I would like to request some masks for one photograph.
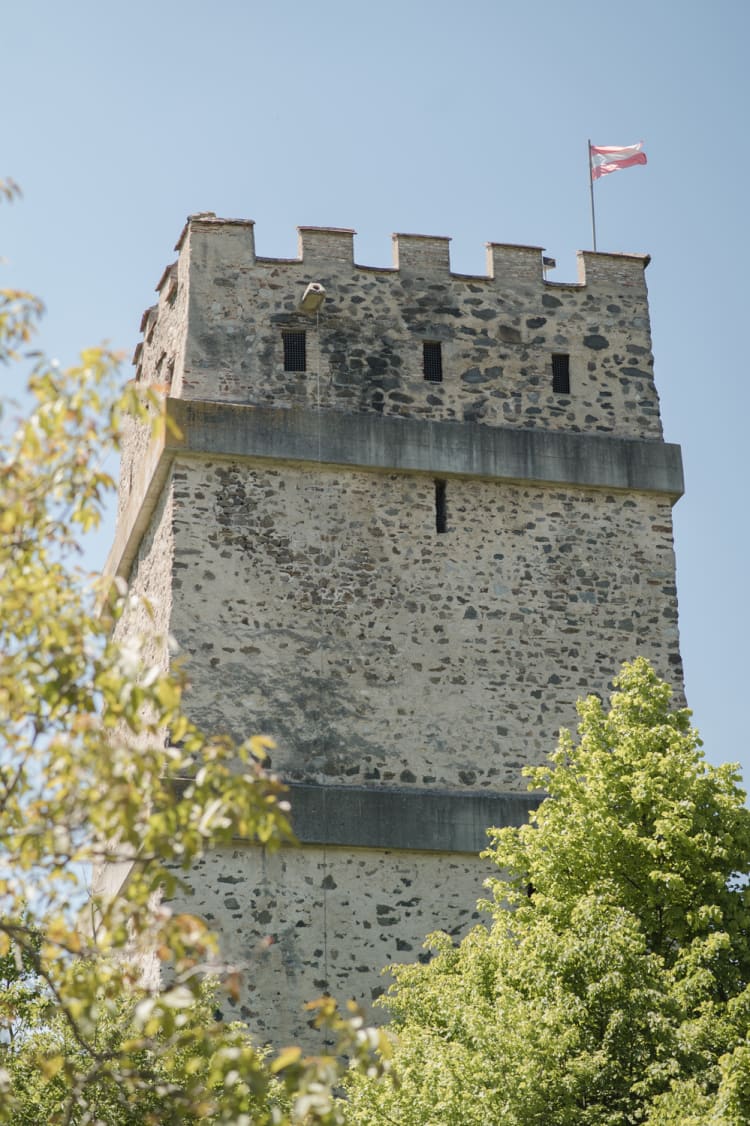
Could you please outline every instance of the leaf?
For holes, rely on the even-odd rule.
[[[291,1046],[281,1050],[271,1063],[270,1069],[273,1074],[277,1074],[285,1068],[291,1065],[298,1063],[302,1056],[302,1049],[296,1046]]]
[[[65,1062],[63,1054],[59,1054],[51,1056],[43,1057],[38,1060],[39,1067],[46,1081],[48,1081],[54,1078],[61,1070]]]

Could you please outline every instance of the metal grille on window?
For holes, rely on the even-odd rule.
[[[436,383],[441,382],[443,378],[441,344],[438,342],[423,342],[423,371],[425,380]]]
[[[306,371],[306,333],[302,331],[287,331],[282,334],[284,353],[284,371]]]
[[[569,355],[565,354],[553,354],[552,359],[552,387],[553,393],[564,394],[570,393]]]

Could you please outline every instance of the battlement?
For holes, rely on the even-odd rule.
[[[299,226],[297,259],[257,256],[253,222],[200,213],[189,218],[177,242],[178,259],[166,268],[157,286],[158,302],[143,315],[143,339],[134,356],[137,379],[167,387],[173,397],[277,407],[297,406],[501,427],[560,430],[659,440],[662,434],[653,370],[645,272],[648,256],[579,252],[578,282],[549,282],[541,247],[489,242],[486,275],[466,275],[451,272],[449,237],[401,233],[393,235],[393,267],[364,266],[355,262],[353,229]],[[318,295],[315,317],[300,304],[310,284]],[[299,357],[289,359],[290,334],[296,334]]]
[[[182,251],[189,239],[195,240],[200,235],[222,240],[222,247],[230,254],[238,252],[244,264],[260,261],[266,264],[311,264],[319,262],[337,262],[354,270],[374,270],[391,272],[388,267],[374,267],[358,264],[354,257],[354,229],[307,226],[298,226],[298,255],[296,259],[280,258],[255,258],[254,220],[222,219],[210,213],[201,213],[189,217],[176,244],[175,250]],[[562,284],[548,281],[543,270],[543,247],[487,242],[487,275],[452,274],[450,263],[450,237],[396,232],[392,237],[393,272],[440,274],[465,280],[506,281],[508,277],[552,287]],[[587,251],[578,253],[578,283],[564,283],[583,287],[588,284],[630,286],[643,282],[643,273],[650,260],[650,256]]]

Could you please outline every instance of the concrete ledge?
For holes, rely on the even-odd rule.
[[[470,477],[526,484],[659,493],[674,502],[685,492],[680,446],[661,442],[554,431],[493,428],[477,424],[408,419],[339,412],[257,407],[248,405],[168,398],[165,411],[172,424],[142,459],[126,509],[119,518],[114,541],[103,573],[127,577],[175,457],[247,458],[386,472],[418,472],[440,477]]]
[[[260,407],[169,398],[166,411],[179,429],[180,437],[168,432],[165,447],[175,454],[195,454],[220,457],[247,457],[363,468],[371,470],[423,472],[438,476],[474,477],[527,483],[657,492],[678,500],[684,490],[680,446],[660,442],[554,431],[493,428],[476,424],[406,419],[368,414]]]
[[[527,822],[529,813],[537,807],[541,799],[540,795],[386,788],[374,789],[355,787],[290,783],[289,787],[293,829],[301,843],[404,850],[467,853],[478,853],[488,845],[486,832],[489,827],[521,826]]]

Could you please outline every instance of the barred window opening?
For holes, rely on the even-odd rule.
[[[554,354],[552,357],[552,387],[553,393],[562,394],[570,394],[570,388],[569,355],[565,354]]]
[[[435,515],[436,529],[437,533],[443,533],[447,532],[447,506],[446,483],[444,480],[435,480]]]
[[[423,369],[424,379],[428,381],[437,383],[442,382],[443,376],[441,343],[437,342],[428,342],[426,340],[423,344]]]
[[[306,333],[302,331],[287,331],[282,333],[284,354],[284,371],[301,372],[306,370]]]

